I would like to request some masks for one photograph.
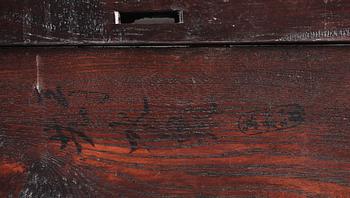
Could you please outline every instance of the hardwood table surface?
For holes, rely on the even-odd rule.
[[[349,47],[325,46],[271,46],[259,47],[244,46],[227,48],[149,48],[145,49],[85,48],[1,48],[0,142],[1,148],[0,172],[1,194],[28,197],[105,197],[109,196],[128,197],[249,197],[258,195],[262,197],[347,197],[350,192],[350,173],[349,102],[350,70]]]

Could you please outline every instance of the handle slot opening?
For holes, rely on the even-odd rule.
[[[114,14],[115,20],[115,24],[166,24],[183,23],[183,11],[163,11],[141,12],[123,12],[115,11]]]

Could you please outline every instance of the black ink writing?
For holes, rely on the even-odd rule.
[[[122,119],[122,121],[117,121],[108,123],[110,127],[113,127],[126,126],[127,128],[124,132],[129,143],[130,147],[130,153],[131,153],[137,150],[139,144],[140,136],[137,132],[137,128],[143,123],[145,118],[149,113],[150,112],[149,105],[147,97],[145,97],[143,101],[143,110],[139,116],[135,119],[134,120],[129,118],[125,113],[120,113],[118,114],[118,118]]]
[[[81,116],[83,120],[80,124],[80,122],[69,122],[67,125],[61,124],[54,120],[52,120],[44,125],[44,131],[46,132],[55,131],[53,132],[57,133],[49,138],[51,140],[60,141],[61,143],[61,149],[62,149],[66,148],[69,142],[72,141],[75,145],[78,153],[81,153],[82,149],[82,147],[78,140],[78,138],[80,138],[93,146],[95,146],[93,140],[82,131],[78,130],[79,126],[87,126],[90,121],[90,119],[87,114],[87,110],[85,108],[81,108],[79,111],[79,115]]]
[[[305,112],[304,107],[298,104],[292,104],[288,105],[279,106],[264,110],[259,110],[245,113],[240,116],[238,123],[238,127],[241,132],[250,135],[254,135],[272,131],[284,130],[290,128],[295,127],[299,125],[305,121]]]
[[[68,101],[62,91],[61,87],[57,86],[55,90],[48,89],[39,91],[36,87],[35,89],[35,93],[37,97],[37,101],[38,103],[42,103],[45,99],[53,100],[57,102],[57,104],[58,104],[66,108],[68,108],[69,104]]]
[[[75,91],[70,91],[68,94],[68,96],[79,96],[83,97],[88,100],[91,100],[98,103],[103,104],[109,101],[110,101],[111,98],[110,98],[109,94],[100,92],[90,91],[86,91],[79,90]]]

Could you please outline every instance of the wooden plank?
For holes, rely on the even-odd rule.
[[[247,46],[230,48],[190,48],[127,49],[103,48],[0,48],[0,185],[0,196],[45,197],[242,197],[262,196],[273,197],[347,197],[350,192],[350,171],[349,100],[350,72],[349,47],[314,46],[252,47]]]
[[[188,0],[172,1],[168,0],[146,1],[77,0],[64,2],[51,0],[36,1],[32,0],[23,1],[11,0],[1,0],[0,5],[0,45],[45,45],[64,44],[75,45],[79,44],[96,45],[168,44],[219,43],[224,43],[228,44],[257,42],[262,43],[314,42],[348,42],[350,37],[350,14],[350,2],[338,0],[288,0],[284,1],[274,0],[232,0],[212,1]],[[143,12],[166,11],[175,10],[183,11],[183,23],[169,24],[115,24],[114,12]]]

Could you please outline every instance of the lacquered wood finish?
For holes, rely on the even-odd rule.
[[[346,197],[350,194],[350,169],[349,102],[350,70],[349,47],[314,46],[248,47],[226,48],[165,48],[141,49],[99,48],[0,48],[0,150],[0,196],[29,197],[239,197]]]

